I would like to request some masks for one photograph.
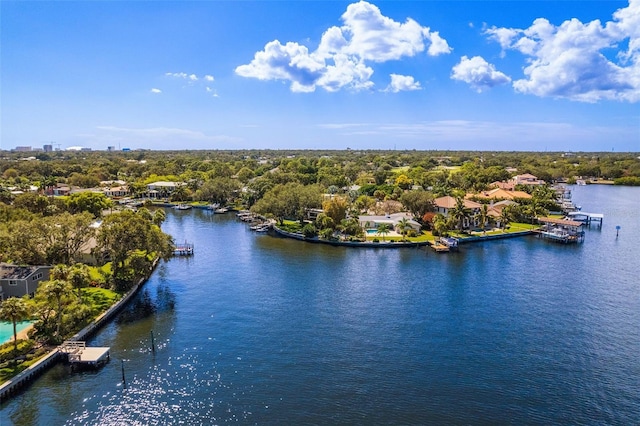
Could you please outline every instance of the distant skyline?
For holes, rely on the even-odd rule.
[[[574,151],[640,151],[640,0],[620,1],[210,1],[179,2],[105,1],[7,1],[0,2],[0,149],[51,144],[64,148],[78,146],[104,151],[109,147],[138,149],[340,149]]]

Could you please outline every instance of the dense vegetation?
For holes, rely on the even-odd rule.
[[[0,153],[0,261],[21,264],[56,265],[51,280],[41,285],[33,299],[22,299],[2,304],[1,317],[10,321],[33,317],[36,322],[32,334],[36,341],[45,344],[57,343],[88,322],[139,279],[149,273],[155,257],[165,258],[172,253],[172,239],[160,230],[165,212],[153,207],[119,211],[120,206],[98,190],[82,190],[63,196],[53,196],[54,190],[62,185],[86,189],[125,184],[132,198],[142,198],[147,192],[147,184],[158,181],[182,182],[174,191],[159,194],[166,201],[231,205],[273,218],[284,228],[311,238],[361,240],[367,237],[357,218],[366,214],[387,214],[406,211],[434,236],[463,232],[463,224],[471,214],[462,201],[488,189],[492,182],[504,181],[517,174],[531,173],[550,184],[558,181],[571,182],[580,179],[624,185],[640,185],[640,161],[637,153],[581,153],[364,151],[177,151],[10,153]],[[517,189],[529,192],[533,196],[503,210],[499,222],[503,228],[510,222],[525,222],[558,208],[555,193],[549,186],[522,186]],[[445,195],[453,196],[457,201],[447,217],[434,213],[433,199]],[[402,238],[422,238],[405,220],[396,227]],[[497,219],[488,216],[487,200],[475,199],[484,204],[475,220],[483,225]],[[33,354],[33,349],[22,341],[11,349],[16,354]],[[376,238],[385,239],[390,230],[380,225]],[[314,221],[307,220],[309,209],[322,209]],[[4,358],[0,349],[0,368]],[[98,265],[89,268],[86,262]]]

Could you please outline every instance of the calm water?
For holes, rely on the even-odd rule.
[[[220,424],[232,422],[252,424],[638,424],[640,417],[640,261],[637,251],[640,236],[640,188],[574,187],[574,201],[586,211],[605,213],[604,227],[588,230],[584,245],[562,246],[528,237],[463,246],[459,253],[441,254],[415,249],[348,249],[315,245],[253,233],[232,215],[212,215],[203,211],[169,212],[164,228],[179,240],[195,241],[196,255],[191,258],[177,258],[160,265],[133,307],[105,329],[90,343],[112,347],[112,361],[100,371],[72,375],[63,365],[50,371],[21,395],[2,406],[0,424]],[[155,332],[156,353],[152,354],[150,332]],[[121,384],[123,363],[127,388]],[[156,314],[143,314],[151,305]],[[617,239],[615,225],[622,227]]]

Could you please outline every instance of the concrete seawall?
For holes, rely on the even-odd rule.
[[[65,357],[59,350],[59,348],[55,348],[35,363],[17,375],[0,385],[0,403],[16,394],[38,377],[45,371],[56,363]],[[94,335],[97,331],[109,322],[137,293],[149,277],[138,280],[137,284],[112,306],[88,325],[73,336],[67,340],[78,341],[82,341],[87,339]],[[149,276],[151,276],[159,260],[157,258],[154,262]]]

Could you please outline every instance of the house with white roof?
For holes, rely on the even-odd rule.
[[[398,229],[398,224],[405,218],[410,227],[417,232],[420,232],[422,226],[419,222],[415,221],[410,213],[405,212],[396,213],[387,215],[375,215],[359,216],[358,220],[361,227],[365,229],[374,229],[378,228],[380,224],[387,224],[392,229],[401,234],[401,229]]]

